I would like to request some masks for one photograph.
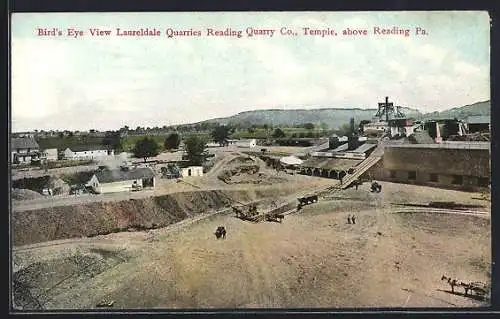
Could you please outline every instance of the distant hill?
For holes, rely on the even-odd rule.
[[[232,124],[238,124],[244,126],[268,124],[279,125],[295,125],[309,123],[318,124],[323,123],[327,124],[329,128],[336,129],[344,124],[349,123],[350,118],[354,118],[356,122],[363,120],[371,120],[376,113],[377,109],[341,108],[322,108],[320,109],[302,109],[282,110],[278,109],[258,110],[243,112],[230,117],[213,119],[201,122],[199,123],[209,123],[218,122],[223,125]],[[418,110],[406,108],[401,108],[401,111],[410,117],[420,118],[422,115]]]
[[[490,116],[491,112],[491,101],[487,101],[479,102],[469,105],[467,105],[450,109],[444,111],[438,112],[427,113],[422,116],[422,119],[438,119],[451,118],[451,119],[455,118],[459,119],[464,120],[469,116],[476,115]]]

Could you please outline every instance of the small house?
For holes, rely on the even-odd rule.
[[[190,167],[182,168],[182,169],[181,173],[182,177],[201,176],[203,176],[203,167],[201,166],[188,166]]]
[[[124,166],[123,168],[114,170],[104,169],[95,173],[86,185],[92,188],[94,192],[103,194],[104,193],[122,192],[136,190],[148,187],[154,188],[155,184],[155,173],[149,168],[128,169]]]
[[[11,159],[12,163],[31,163],[32,160],[37,160],[39,157],[39,145],[33,137],[21,137],[17,138],[11,138]]]

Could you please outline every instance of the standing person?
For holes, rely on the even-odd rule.
[[[348,224],[351,224],[351,220],[350,213],[347,218]]]
[[[351,218],[353,224],[355,224],[355,217],[354,214]]]
[[[355,186],[356,192],[358,189],[358,187],[359,183],[357,179],[355,182]]]

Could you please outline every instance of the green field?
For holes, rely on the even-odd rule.
[[[127,136],[123,138],[122,138],[120,143],[121,147],[120,151],[124,151],[129,152],[133,150],[137,141],[142,139],[146,136]],[[151,138],[156,141],[160,148],[160,150],[164,150],[164,143],[166,136],[162,135],[158,135],[156,136],[149,136],[147,137]]]
[[[37,139],[37,142],[42,150],[45,149],[56,148],[61,151],[62,151],[69,147],[70,148],[77,146],[99,146],[103,145],[103,137],[76,136],[68,137],[52,137]]]

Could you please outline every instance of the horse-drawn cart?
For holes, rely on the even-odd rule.
[[[253,205],[242,207],[231,207],[235,213],[237,218],[257,223],[265,220],[268,221],[273,221],[281,223],[283,221],[285,212],[291,209],[290,203],[278,207],[274,207],[269,210],[259,213],[255,205]],[[293,209],[293,204],[291,204],[291,205]]]
[[[297,199],[299,202],[299,206],[303,206],[312,203],[316,203],[318,200],[318,195],[314,194],[315,195],[309,195],[297,198]]]

